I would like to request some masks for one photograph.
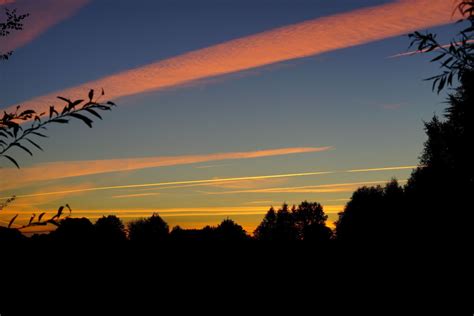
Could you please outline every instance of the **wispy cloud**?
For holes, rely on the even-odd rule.
[[[30,15],[24,22],[24,30],[17,32],[13,35],[3,39],[0,48],[3,51],[13,50],[23,46],[37,38],[49,29],[59,23],[69,18],[90,1],[91,0],[70,0],[66,1],[62,0],[20,0],[14,1],[4,0],[0,0],[0,5],[2,5],[14,3],[13,7],[18,9],[19,13],[29,13]]]
[[[150,193],[141,193],[135,194],[119,195],[115,195],[111,197],[117,199],[124,198],[138,198],[154,196],[160,195],[161,194],[157,192],[154,192]]]
[[[375,168],[357,169],[347,170],[346,172],[350,173],[367,172],[389,171],[396,170],[400,170],[413,169],[417,167],[415,166],[399,166],[395,167],[389,167]]]
[[[286,193],[337,193],[352,192],[356,189],[361,186],[374,185],[379,185],[383,184],[387,182],[386,180],[382,180],[378,181],[357,182],[347,183],[343,183],[327,184],[307,186],[281,187],[260,189],[237,190],[218,192],[202,192],[209,195],[226,195],[231,194],[254,193],[279,193],[277,194]],[[398,182],[403,182],[407,180],[401,180]]]
[[[429,51],[428,47],[427,49],[410,51],[396,54],[388,57],[389,58],[395,58],[411,56],[419,54],[428,52]],[[438,48],[435,48],[434,51],[440,50],[442,48],[448,48],[452,45],[450,44],[444,44],[446,45],[442,45]],[[462,42],[458,42],[454,43],[455,46],[459,46],[462,45]],[[474,43],[474,40],[467,40],[466,43]]]
[[[251,180],[274,179],[285,178],[304,177],[315,176],[339,173],[362,172],[377,172],[403,170],[407,169],[409,167],[403,166],[401,167],[390,167],[380,168],[364,169],[365,171],[360,170],[332,171],[320,171],[299,173],[281,174],[254,176],[242,177],[209,179],[199,180],[190,180],[166,182],[125,185],[107,186],[97,187],[75,190],[68,190],[54,191],[31,194],[17,195],[17,197],[23,197],[44,196],[73,193],[111,190],[132,189],[138,189],[156,187],[166,187],[184,185],[188,186],[195,185],[210,184],[226,182],[237,182],[245,180]],[[9,197],[0,197],[1,200]],[[414,168],[417,166],[413,166],[410,168]]]
[[[13,3],[16,1],[14,0],[0,0],[0,5],[4,5],[8,4]]]
[[[315,19],[300,23],[282,27],[187,53],[141,67],[116,74],[75,87],[33,99],[22,103],[27,108],[32,108],[41,112],[46,110],[48,106],[57,102],[56,96],[61,95],[71,98],[82,98],[90,88],[105,88],[108,98],[114,99],[155,90],[179,86],[197,80],[228,74],[294,59],[306,57],[363,44],[403,34],[416,29],[422,29],[451,22],[456,16],[452,17],[453,7],[452,1],[440,0],[399,0],[391,3]]]
[[[244,159],[251,159],[267,157],[307,153],[324,152],[332,149],[332,147],[292,147],[287,148],[240,152],[216,153],[200,155],[163,156],[139,158],[75,161],[67,161],[38,164],[33,166],[20,169],[8,168],[0,169],[0,187],[4,190],[7,188],[17,187],[29,183],[90,175],[105,173],[129,171],[150,168],[190,164],[213,161]]]

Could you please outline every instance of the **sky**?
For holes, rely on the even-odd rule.
[[[19,214],[18,224],[43,211],[53,214],[61,204],[69,203],[75,216],[87,216],[92,220],[114,213],[126,221],[158,213],[172,226],[195,228],[218,224],[224,217],[233,219],[251,233],[271,206],[279,207],[282,203],[297,204],[304,200],[320,202],[332,223],[358,186],[382,184],[395,177],[403,184],[417,164],[424,140],[423,123],[442,111],[445,96],[432,93],[430,82],[422,81],[439,70],[424,54],[393,57],[408,50],[408,33],[415,30],[436,32],[446,43],[453,32],[453,1],[449,0],[159,0],[0,0],[0,8],[17,8],[20,13],[30,13],[23,30],[1,40],[0,51],[16,50],[11,59],[0,64],[0,108],[8,110],[18,105],[42,111],[52,104],[60,106],[55,97],[84,98],[90,89],[105,89],[105,97],[118,105],[91,129],[79,122],[49,128],[50,139],[40,140],[45,150],[31,157],[19,151],[11,151],[23,167],[19,171],[6,160],[0,161],[0,199],[16,195],[18,199],[0,214],[0,223],[7,222],[15,214]]]

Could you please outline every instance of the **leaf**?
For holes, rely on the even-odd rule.
[[[37,148],[38,149],[42,151],[44,151],[41,146],[40,146],[31,140],[27,138],[26,137],[26,141],[27,141]]]
[[[29,154],[31,155],[29,156],[33,156],[33,154],[29,149],[22,145],[18,143],[13,143],[12,146],[15,146],[20,148],[27,152]]]
[[[72,104],[71,100],[60,96],[57,96],[57,98],[64,101],[69,104]]]
[[[92,123],[93,121],[89,118],[81,114],[75,113],[70,113],[70,116],[74,117],[74,118],[82,120],[83,122],[91,128],[92,128]]]
[[[49,115],[50,119],[52,118],[53,114],[54,114],[58,115],[59,113],[55,110],[54,106],[50,106],[50,111]]]
[[[71,107],[73,108],[74,107],[82,103],[84,100],[80,99],[82,100],[77,100],[71,103],[70,106]]]
[[[447,79],[448,78],[444,77],[440,80],[440,82],[438,86],[438,94],[442,91],[445,85]]]
[[[446,54],[447,53],[441,53],[441,54],[431,60],[431,62],[434,62],[439,60],[443,58]]]
[[[52,122],[64,124],[66,124],[70,122],[66,119],[58,119],[60,118],[52,120]]]
[[[92,109],[88,108],[85,109],[85,110],[95,116],[102,120],[102,118],[97,112]]]
[[[44,212],[40,214],[38,218],[38,222],[40,222],[43,217],[46,213]]]
[[[33,214],[29,221],[28,225],[29,227],[36,216],[36,214]]]
[[[1,155],[1,157],[4,157],[11,161],[19,170],[20,168],[20,167],[18,163],[17,164],[16,160],[11,157],[7,155]]]
[[[18,214],[16,214],[10,221],[8,225],[8,228],[12,228],[11,227],[18,216]]]
[[[41,137],[48,138],[48,136],[38,132],[32,132],[32,134],[36,135]]]
[[[58,218],[62,215],[64,207],[65,206],[60,206],[58,209],[58,211],[56,215]]]
[[[35,114],[36,112],[33,110],[26,110],[22,112],[19,116],[23,116]]]
[[[70,208],[69,204],[64,205],[68,208],[69,212],[70,215],[72,213],[72,209]]]

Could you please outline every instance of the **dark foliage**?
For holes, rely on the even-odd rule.
[[[357,242],[376,242],[392,240],[400,240],[406,238],[407,228],[411,223],[407,222],[405,217],[404,192],[396,180],[393,180],[384,187],[379,186],[373,187],[363,187],[354,192],[351,199],[346,206],[344,212],[340,213],[336,226],[335,232],[338,240]]]
[[[124,242],[127,238],[124,225],[122,221],[118,217],[113,215],[108,216],[103,216],[102,218],[98,219],[94,226],[95,228],[96,239],[101,242]]]
[[[18,15],[16,10],[5,9],[5,12],[7,20],[4,22],[0,22],[0,37],[5,37],[10,35],[14,31],[23,30],[23,20],[27,18],[30,14],[22,14]],[[13,52],[11,50],[7,52],[0,52],[0,60],[8,60],[11,56]]]
[[[85,218],[66,218],[60,222],[56,230],[51,232],[49,236],[51,240],[60,242],[73,243],[89,243],[95,240],[95,234],[94,226],[89,219]]]
[[[90,117],[91,115],[97,118],[102,119],[99,111],[110,111],[115,104],[109,101],[105,103],[99,103],[100,98],[104,95],[104,90],[99,97],[94,99],[94,90],[90,90],[87,100],[76,100],[72,101],[63,97],[57,97],[67,104],[58,112],[54,106],[50,106],[49,113],[38,113],[33,110],[21,110],[20,106],[17,107],[15,112],[10,113],[4,112],[3,116],[0,116],[0,158],[4,158],[8,160],[20,169],[19,162],[7,152],[16,147],[32,156],[33,154],[32,148],[44,150],[37,142],[37,138],[46,138],[44,131],[52,124],[67,124],[72,119],[76,119],[81,121],[91,128],[93,121]]]
[[[168,240],[169,234],[169,227],[167,223],[157,214],[153,214],[153,216],[144,219],[140,219],[132,222],[128,224],[129,236],[129,240],[137,242],[162,242]]]
[[[249,240],[251,239],[240,225],[229,219],[225,219],[216,227],[207,226],[202,229],[182,229],[181,227],[177,226],[173,228],[170,234],[170,240],[174,242],[213,242],[237,242]]]
[[[272,206],[261,223],[254,232],[254,236],[257,240],[268,241],[292,241],[301,240],[315,242],[322,242],[327,241],[332,237],[332,232],[326,225],[327,216],[324,214],[323,207],[318,203],[312,203],[304,201],[297,207],[293,206],[291,211],[286,203],[282,207],[275,212]]]
[[[2,227],[0,225],[0,244],[3,243],[7,244],[8,243],[25,241],[27,238],[17,229],[8,228]]]
[[[362,188],[356,191],[336,224],[336,235],[339,240],[389,241],[412,240],[423,241],[472,240],[474,220],[472,208],[468,200],[474,191],[474,170],[471,147],[474,142],[474,97],[474,1],[462,1],[458,8],[465,17],[459,22],[468,24],[448,46],[441,45],[434,34],[422,34],[418,32],[409,35],[420,52],[438,54],[431,61],[440,63],[443,72],[439,75],[426,79],[433,81],[433,89],[439,93],[447,87],[452,87],[455,83],[454,79],[458,80],[459,86],[448,93],[448,108],[441,119],[436,116],[429,122],[425,123],[427,138],[420,160],[420,167],[414,170],[404,189],[393,184],[389,193],[389,187]]]

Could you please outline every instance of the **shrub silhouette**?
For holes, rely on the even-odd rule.
[[[130,222],[128,225],[129,234],[129,238],[131,241],[144,242],[162,242],[167,240],[169,236],[169,226],[159,215],[155,213],[151,217]]]
[[[243,228],[232,220],[230,219],[225,219],[216,227],[215,231],[216,239],[220,241],[233,242],[243,241],[249,239],[249,237]]]
[[[85,218],[66,218],[60,221],[56,230],[50,233],[50,238],[54,241],[73,243],[87,243],[91,242],[95,240],[95,233],[94,226],[89,219]]]
[[[124,242],[127,238],[125,231],[125,227],[122,221],[117,216],[113,215],[105,216],[97,220],[94,225],[96,237],[97,241],[104,242]]]
[[[23,241],[27,240],[27,238],[17,229],[8,228],[4,227],[0,227],[0,244],[5,243],[9,243]]]

